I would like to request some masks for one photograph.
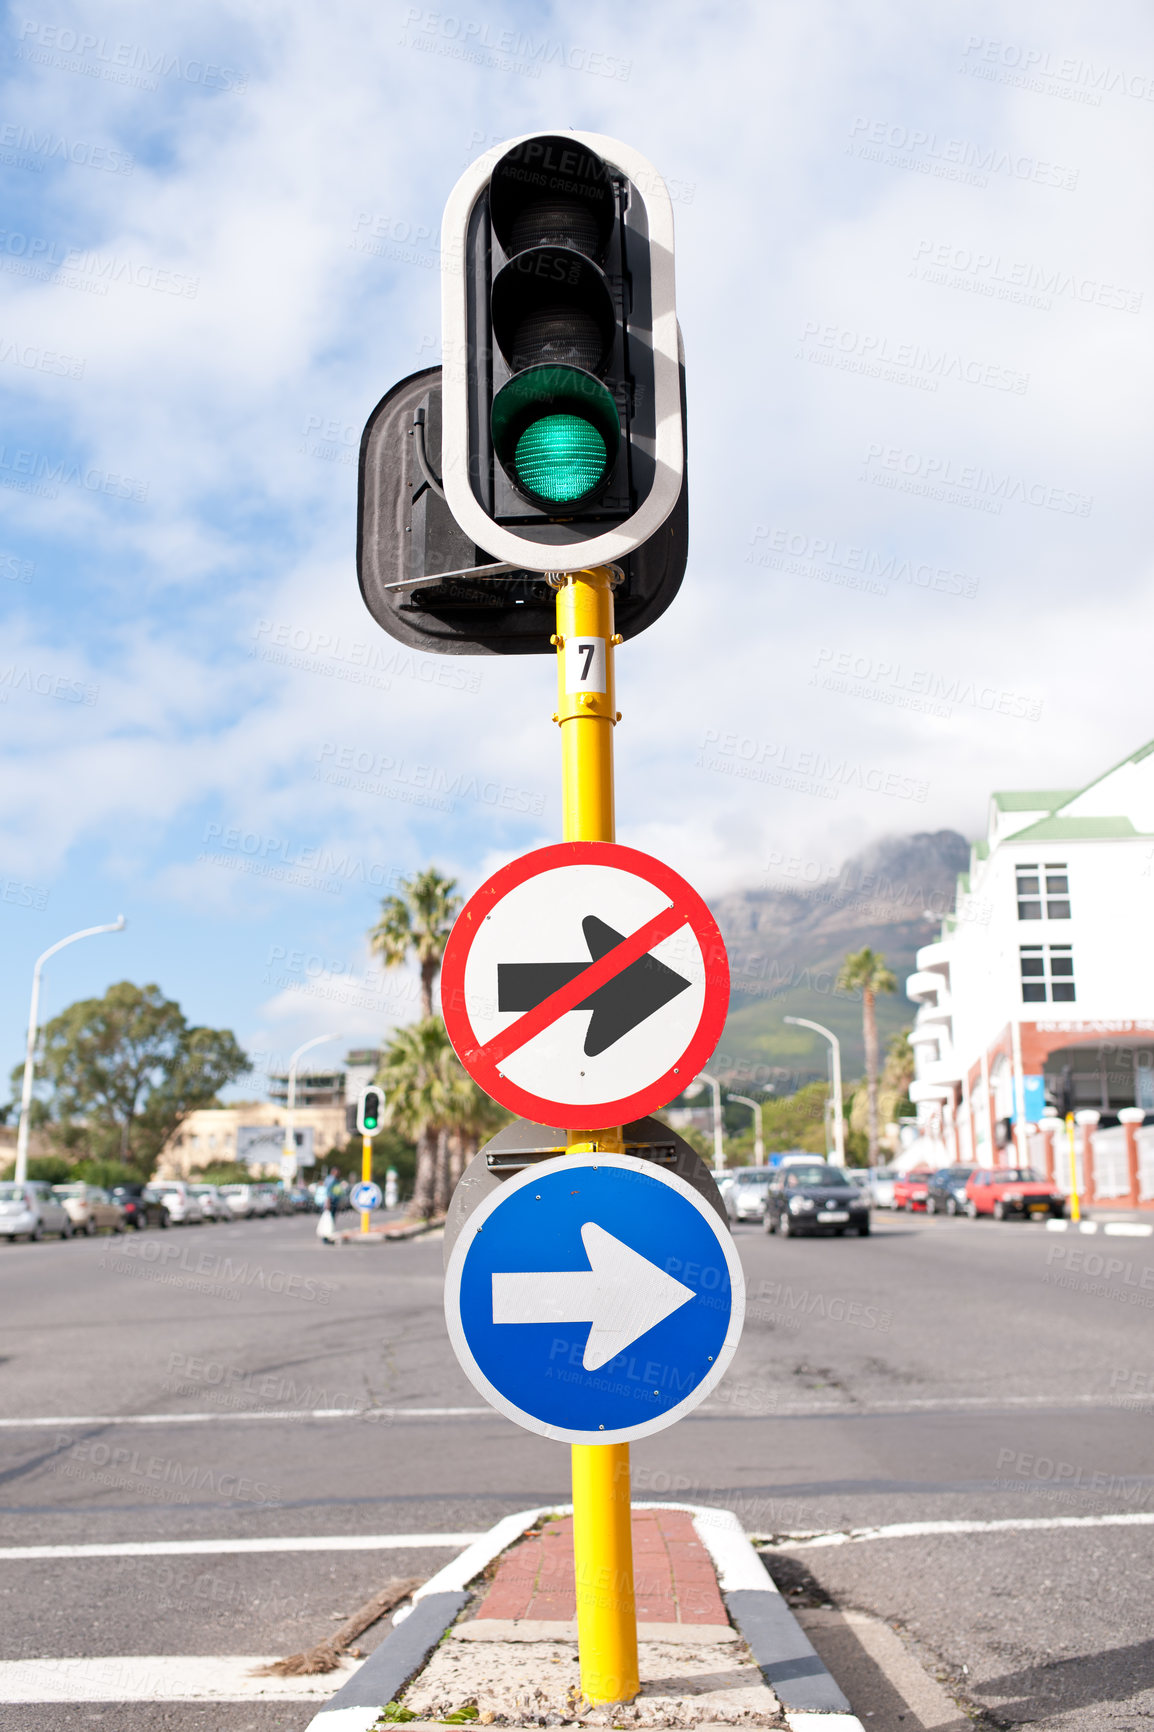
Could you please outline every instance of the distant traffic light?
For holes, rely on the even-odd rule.
[[[450,195],[442,227],[443,367],[412,376],[388,392],[366,426],[361,451],[358,568],[364,600],[380,625],[404,642],[451,653],[550,653],[556,609],[544,574],[609,563],[622,571],[615,599],[617,629],[628,639],[661,615],[681,584],[688,548],[683,371],[674,298],[672,206],[665,185],[651,164],[629,147],[599,134],[533,135],[492,150],[468,169]]]
[[[376,1085],[369,1085],[362,1089],[358,1100],[356,1126],[361,1135],[375,1135],[382,1123],[385,1101],[384,1092]]]

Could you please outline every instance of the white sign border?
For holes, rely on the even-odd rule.
[[[552,1440],[571,1444],[628,1443],[668,1428],[699,1404],[716,1386],[732,1361],[741,1337],[745,1312],[745,1281],[742,1267],[731,1233],[723,1230],[715,1209],[682,1179],[649,1162],[629,1156],[600,1152],[568,1155],[539,1162],[501,1184],[469,1216],[454,1245],[446,1271],[444,1301],[447,1328],[455,1355],[470,1382],[490,1405],[523,1428]],[[661,1415],[618,1430],[592,1432],[551,1425],[518,1407],[491,1384],[478,1365],[467,1341],[460,1313],[460,1289],[465,1260],[479,1230],[507,1197],[539,1181],[541,1175],[590,1168],[610,1167],[644,1175],[668,1186],[692,1205],[712,1229],[727,1263],[733,1299],[727,1331],[714,1366],[686,1398]]]

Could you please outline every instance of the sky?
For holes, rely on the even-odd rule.
[[[604,132],[642,151],[668,182],[676,220],[678,305],[687,364],[691,558],[678,600],[618,657],[618,838],[672,864],[703,893],[814,880],[876,837],[949,827],[980,835],[991,788],[1081,785],[1154,735],[1149,689],[1152,240],[1148,201],[1154,122],[1154,18],[1143,0],[1001,0],[928,8],[914,0],[529,6],[465,0],[459,13],[376,0],[171,0],[164,6],[16,2],[1,25],[0,217],[0,1063],[21,1059],[33,961],[60,936],[125,914],[126,931],[79,942],[46,965],[43,1017],[122,978],[159,985],[194,1022],[233,1029],[254,1060],[249,1096],[302,1040],[332,1034],[316,1059],[337,1058],[418,1014],[413,978],[377,971],[365,935],[397,879],[432,862],[470,891],[504,861],[560,838],[559,757],[550,659],[399,657],[363,608],[355,577],[356,455],[365,419],[393,382],[440,357],[440,213],[458,175],[490,145],[531,130]]]

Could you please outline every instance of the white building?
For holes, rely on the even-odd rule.
[[[990,1166],[1028,1160],[1065,1182],[1069,1169],[1067,1137],[1057,1120],[1072,1111],[1082,1128],[1076,1138],[1080,1183],[1090,1195],[1154,1203],[1154,765],[1154,741],[1084,788],[992,794],[987,837],[972,848],[970,871],[959,879],[955,911],[944,923],[939,940],[920,949],[905,991],[919,1007],[912,1036],[917,1076],[910,1090],[924,1132],[942,1139],[946,1158]]]

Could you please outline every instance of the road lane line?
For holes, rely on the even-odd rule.
[[[486,1406],[422,1408],[340,1408],[309,1410],[248,1410],[209,1412],[73,1416],[39,1416],[24,1418],[10,1417],[0,1418],[0,1429],[30,1429],[57,1426],[107,1426],[179,1424],[221,1421],[278,1420],[320,1420],[354,1418],[377,1419],[447,1418],[490,1414],[493,1410]]]
[[[0,1560],[20,1560],[144,1556],[207,1555],[253,1553],[444,1548],[458,1550],[474,1544],[481,1536],[475,1533],[436,1532],[422,1534],[350,1535],[250,1538],[227,1538],[203,1540],[119,1542],[66,1545],[40,1545],[0,1548]]]
[[[129,1656],[41,1658],[0,1662],[0,1703],[28,1705],[46,1703],[188,1701],[248,1701],[260,1699],[315,1699],[331,1696],[336,1679],[347,1681],[363,1662],[344,1660],[338,1673],[293,1677],[251,1676],[255,1668],[269,1663],[269,1656]]]
[[[1154,1526],[1154,1512],[1142,1511],[1078,1517],[1016,1518],[981,1520],[948,1520],[899,1523],[876,1527],[805,1534],[799,1533],[780,1536],[754,1536],[754,1543],[775,1550],[802,1550],[845,1545],[880,1539],[911,1538],[978,1533],[1019,1532],[1123,1526]]]

